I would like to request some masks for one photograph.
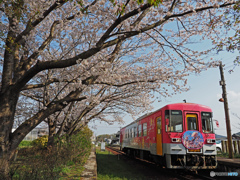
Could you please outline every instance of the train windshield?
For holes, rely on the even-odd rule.
[[[213,124],[212,117],[212,113],[208,112],[203,112],[201,113],[202,121],[202,129],[203,133],[214,133]]]
[[[182,132],[183,130],[183,124],[182,111],[178,110],[166,110],[165,113],[166,130],[166,132]]]

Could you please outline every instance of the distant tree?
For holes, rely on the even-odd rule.
[[[170,95],[185,89],[186,77],[189,73],[198,73],[217,64],[210,61],[204,61],[205,56],[210,50],[197,51],[189,44],[200,35],[205,38],[210,36],[209,22],[212,16],[220,16],[222,10],[235,4],[240,1],[214,1],[210,0],[204,1],[192,0],[184,1],[174,0],[170,1],[150,0],[143,1],[137,0],[116,1],[100,0],[89,0],[85,1],[75,0],[50,0],[46,1],[18,0],[0,0],[0,57],[1,74],[0,101],[0,174],[4,179],[9,179],[9,165],[16,149],[24,137],[34,128],[42,122],[60,111],[65,110],[74,102],[80,102],[79,106],[82,112],[92,104],[98,104],[97,108],[105,107],[107,99],[101,104],[101,95],[104,90],[104,97],[109,92],[117,92],[118,103],[121,103],[121,96],[127,92],[132,97],[131,101],[123,98],[130,105],[126,107],[119,104],[119,109],[128,107],[148,105],[151,98]],[[18,127],[13,133],[11,131],[16,117],[20,117]],[[20,106],[25,102],[33,107],[26,106],[25,116]],[[173,91],[168,90],[170,86]],[[133,89],[133,94],[129,93]]]
[[[103,142],[104,142],[104,139],[110,139],[111,135],[109,134],[102,134],[104,135],[100,135],[96,137],[96,141]]]

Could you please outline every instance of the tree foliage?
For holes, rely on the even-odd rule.
[[[224,34],[219,35],[217,36],[222,38],[214,38],[213,44],[216,45],[217,52],[225,50],[231,52],[236,52],[236,51],[240,53],[240,31],[239,27],[240,19],[240,4],[239,2],[233,6],[233,8],[228,9],[220,16],[216,18],[212,19],[211,24],[212,28],[215,29],[219,28],[219,25],[221,28],[225,28]],[[231,73],[235,67],[236,66],[240,64],[240,55],[237,55],[234,61],[234,68],[229,71]]]

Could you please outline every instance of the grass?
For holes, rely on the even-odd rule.
[[[147,179],[146,177],[139,172],[132,166],[125,161],[127,160],[122,160],[121,157],[118,161],[118,156],[112,154],[107,151],[100,151],[98,148],[97,150],[97,164],[98,180],[140,180]]]
[[[81,175],[84,169],[83,164],[79,163],[75,163],[74,165],[69,165],[61,169],[61,178],[60,176],[59,180],[77,179],[80,179],[80,175]]]
[[[218,157],[223,157],[228,158],[229,157],[229,153],[219,152],[217,154]],[[234,154],[234,158],[240,158],[240,154]]]
[[[33,142],[31,141],[29,141],[23,140],[19,145],[18,147],[21,148],[32,147],[31,143]]]

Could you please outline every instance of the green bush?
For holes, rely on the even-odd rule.
[[[38,148],[43,149],[47,147],[48,137],[48,135],[45,135],[41,137],[32,141],[31,145],[34,147]]]
[[[77,162],[81,162],[84,158],[84,157],[89,155],[91,147],[91,141],[90,139],[92,135],[92,131],[87,127],[84,128],[80,131],[75,133],[71,136],[70,137],[66,136],[63,136],[59,142],[58,145],[59,152],[59,156],[62,156],[63,158],[68,157],[69,162],[70,161]]]
[[[57,179],[61,179],[61,177],[67,176],[66,172],[71,170],[70,169],[78,163],[78,176],[84,168],[82,168],[88,157],[91,151],[91,139],[92,133],[90,129],[86,127],[81,130],[82,131],[76,132],[71,136],[64,136],[60,138],[56,138],[54,146],[47,147],[48,136],[44,136],[35,140],[31,143],[33,147],[25,149],[26,153],[22,153],[21,158],[25,159],[21,166],[16,165],[15,167],[12,167],[12,179],[15,180],[34,179],[38,180],[43,179],[43,180],[47,179],[52,180]]]

